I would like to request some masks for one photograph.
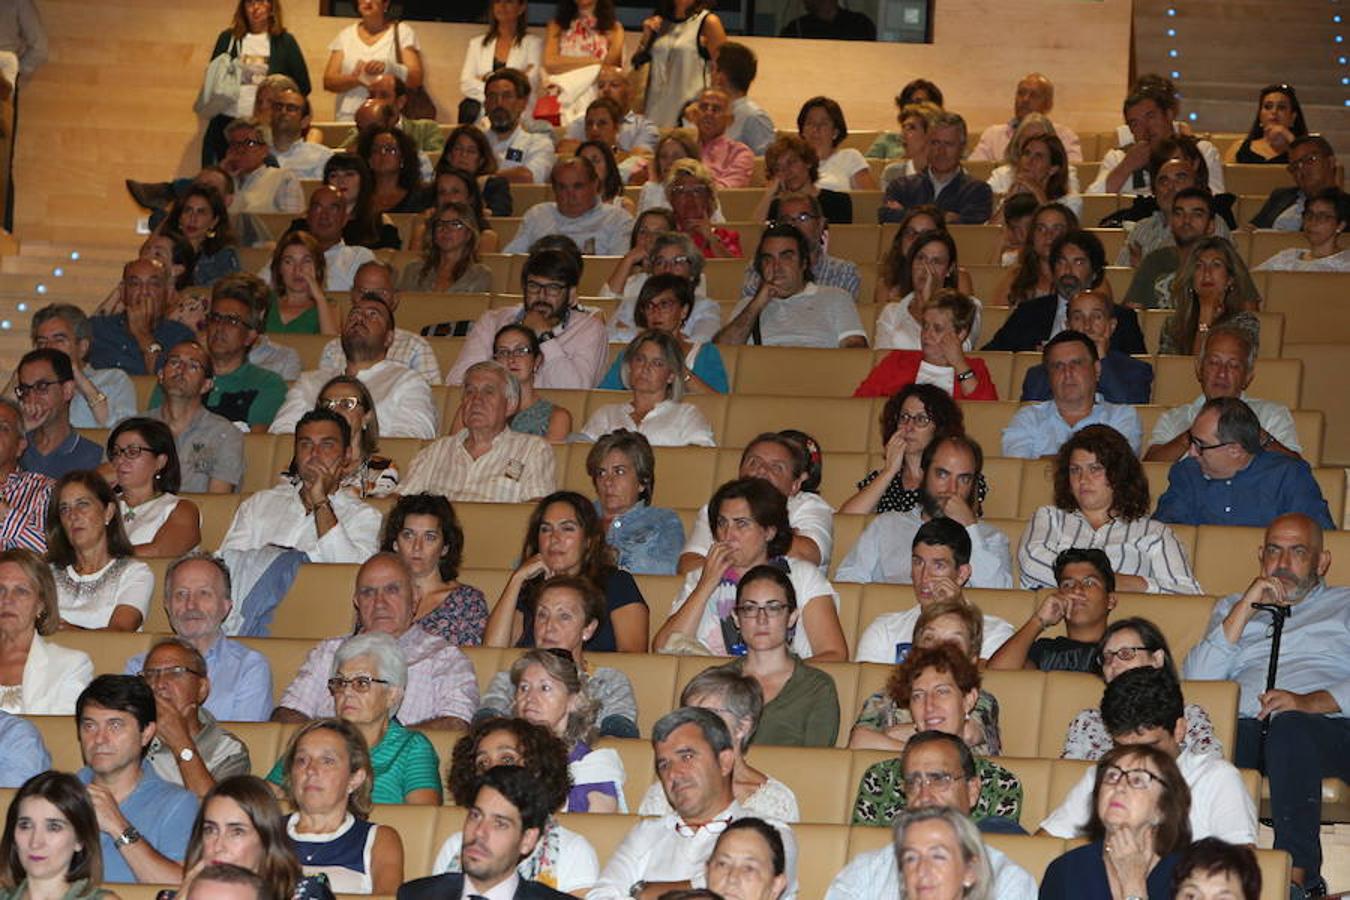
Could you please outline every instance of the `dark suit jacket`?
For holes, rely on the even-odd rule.
[[[415,879],[400,886],[397,893],[397,900],[458,900],[464,887],[464,875],[460,873],[447,873],[441,875]],[[537,882],[521,880],[515,894],[516,900],[573,900],[570,895],[555,890]]]
[[[987,350],[1028,351],[1038,350],[1049,339],[1057,308],[1058,298],[1054,293],[1027,300],[1017,306],[1003,326],[982,349]],[[1129,355],[1141,355],[1147,352],[1137,316],[1133,309],[1117,304],[1114,311],[1117,321],[1117,327],[1111,341],[1110,350]]]
[[[1271,228],[1279,215],[1298,200],[1300,192],[1298,188],[1293,186],[1274,188],[1263,206],[1252,219],[1250,224],[1258,228]]]
[[[1152,365],[1111,349],[1102,361],[1102,367],[1098,390],[1107,402],[1122,404],[1148,404],[1151,398],[1151,387],[1154,376]],[[1041,401],[1051,399],[1051,389],[1047,371],[1042,363],[1027,370],[1022,386],[1020,400],[1025,401]]]
[[[932,183],[926,172],[898,178],[886,189],[884,200],[898,202],[902,208],[898,210],[883,205],[879,211],[879,222],[899,222],[907,208],[925,204],[934,204],[943,212],[954,212],[958,214],[960,224],[983,224],[991,217],[993,208],[992,191],[986,182],[971,178],[966,172],[960,171],[935,198]]]

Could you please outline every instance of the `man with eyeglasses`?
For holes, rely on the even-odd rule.
[[[69,415],[71,401],[75,390],[71,358],[59,350],[47,348],[27,352],[20,360],[15,388],[22,414],[23,440],[27,445],[19,459],[19,465],[24,471],[38,473],[57,480],[69,471],[97,469],[103,459],[103,448],[81,436],[71,425]]]
[[[309,130],[312,114],[309,99],[297,90],[284,89],[271,93],[271,153],[281,168],[292,171],[298,179],[323,180],[325,163],[336,151],[322,144],[309,142],[305,138]]]
[[[979,795],[986,762],[975,756],[960,736],[934,730],[918,732],[908,740],[900,758],[901,779],[908,809],[950,808],[970,817]],[[847,866],[836,875],[825,896],[825,900],[870,900],[900,896],[899,875],[894,847],[887,846],[854,856]],[[992,896],[1002,900],[1035,900],[1039,893],[1036,881],[1028,872],[995,847],[985,845],[985,850],[994,876]],[[990,816],[973,820],[982,833],[1025,835],[1025,830],[1015,821],[999,816]]]
[[[1187,432],[1188,450],[1186,456],[1170,467],[1168,488],[1158,501],[1154,518],[1170,524],[1267,526],[1277,515],[1288,513],[1306,514],[1325,529],[1335,529],[1329,508],[1307,461],[1268,448],[1257,416],[1244,401],[1235,397],[1216,397],[1205,402]]]
[[[910,207],[928,204],[936,204],[948,223],[982,224],[988,221],[993,211],[993,196],[989,185],[982,180],[970,177],[962,168],[961,161],[966,145],[967,127],[963,118],[954,112],[942,112],[928,126],[927,151],[927,166],[923,172],[894,179],[886,189],[879,213],[880,223],[899,222]]]
[[[176,636],[159,640],[145,657],[141,668],[135,673],[154,691],[157,730],[147,749],[145,761],[163,781],[183,786],[201,798],[219,781],[234,775],[250,773],[251,769],[248,749],[238,738],[223,728],[203,704],[212,689],[203,655],[192,645]]]
[[[361,565],[356,577],[352,601],[356,614],[355,633],[382,632],[396,639],[408,663],[406,690],[398,712],[402,725],[436,729],[466,729],[478,704],[479,694],[472,664],[459,649],[413,622],[417,604],[411,573],[398,555],[388,552],[375,553]],[[335,715],[334,698],[328,687],[338,649],[350,635],[325,639],[310,652],[273,712],[273,722],[299,722]]]
[[[525,253],[538,239],[547,235],[563,234],[575,241],[585,255],[620,256],[627,252],[634,217],[621,207],[604,202],[599,196],[600,186],[598,174],[589,159],[578,156],[561,160],[554,165],[550,178],[554,200],[535,204],[526,211],[517,233],[504,249],[505,253]]]
[[[1154,146],[1148,162],[1148,182],[1153,185],[1154,197],[1152,213],[1134,224],[1120,250],[1115,265],[1137,267],[1149,252],[1175,244],[1171,228],[1171,212],[1173,199],[1179,190],[1208,184],[1206,162],[1198,147],[1197,139],[1188,135],[1175,135]],[[1214,216],[1214,234],[1231,240],[1231,231],[1223,214]]]
[[[1291,411],[1285,405],[1247,396],[1246,391],[1256,374],[1259,335],[1237,324],[1221,323],[1211,328],[1207,334],[1203,351],[1195,360],[1195,373],[1202,392],[1192,401],[1170,409],[1160,416],[1150,439],[1150,446],[1144,457],[1146,461],[1174,462],[1186,456],[1190,446],[1188,432],[1206,401],[1220,397],[1236,397],[1246,403],[1257,416],[1261,429],[1262,447],[1298,458],[1302,452]]]
[[[387,359],[405,366],[420,375],[433,387],[441,384],[439,365],[432,347],[424,337],[396,326],[392,341],[386,353]],[[360,297],[369,295],[378,297],[396,314],[401,300],[392,266],[381,260],[370,260],[357,269],[351,285],[350,302],[354,305]],[[332,339],[323,347],[319,368],[337,371],[347,368],[347,359],[340,339]]]
[[[707,87],[697,96],[695,122],[701,153],[700,160],[711,174],[718,189],[750,187],[754,164],[754,153],[746,144],[728,137],[726,133],[734,118],[729,97],[721,90]]]
[[[580,257],[557,249],[536,249],[525,261],[521,275],[522,306],[487,310],[474,324],[459,355],[445,377],[448,385],[462,384],[469,367],[492,358],[494,337],[499,329],[508,324],[520,324],[533,330],[541,343],[542,360],[536,370],[535,387],[588,390],[598,383],[604,373],[608,354],[606,329],[601,319],[577,306],[577,288],[581,275]]]
[[[296,174],[288,169],[265,165],[269,150],[261,125],[254,119],[236,118],[227,125],[224,131],[228,149],[220,165],[235,181],[235,192],[230,211],[235,214],[250,213],[258,214],[279,213],[299,214],[304,208],[304,194]]]
[[[1025,624],[990,659],[988,668],[996,670],[1014,670],[1067,671],[1093,673],[1097,671],[1098,644],[1105,635],[1110,615],[1117,603],[1115,575],[1108,557],[1100,548],[1075,548],[1060,551],[1053,562],[1054,589],[1045,595]],[[1043,637],[1044,632],[1062,623],[1066,632],[1063,636]]]
[[[239,428],[257,432],[266,432],[285,398],[286,384],[280,374],[252,362],[252,353],[258,348],[264,327],[268,298],[266,286],[254,276],[242,272],[218,280],[213,286],[210,310],[206,319],[207,326],[206,345],[213,368],[212,386],[204,401],[208,410],[234,423]],[[156,398],[152,395],[150,407],[156,406]]]
[[[1153,365],[1111,348],[1111,340],[1119,324],[1115,314],[1115,304],[1109,296],[1097,289],[1079,291],[1068,301],[1066,325],[1068,329],[1083,333],[1096,345],[1101,369],[1097,388],[1107,402],[1119,404],[1147,404],[1151,401],[1154,372]],[[1021,390],[1021,401],[1044,401],[1052,398],[1050,377],[1044,363],[1039,363],[1026,371]]]
[[[705,258],[688,235],[677,231],[664,231],[660,225],[644,226],[653,228],[654,235],[644,257],[639,249],[631,250],[617,263],[614,272],[599,292],[602,297],[620,297],[620,302],[608,320],[608,338],[610,342],[626,344],[640,332],[636,324],[636,309],[642,288],[650,277],[656,275],[675,275],[688,281],[693,289],[695,304],[679,330],[689,339],[702,343],[710,343],[722,326],[720,305],[706,296],[706,281],[703,277]],[[645,271],[633,272],[640,263],[645,265]],[[639,223],[651,218],[639,215]],[[636,249],[638,242],[635,235],[634,244]]]
[[[172,276],[165,266],[153,259],[139,258],[125,264],[119,290],[122,312],[92,316],[90,320],[91,342],[88,363],[96,369],[117,368],[130,375],[152,374],[157,371],[165,348],[193,337],[191,329],[181,323],[166,318],[173,295]]]
[[[232,493],[242,482],[244,467],[243,434],[232,422],[206,408],[205,399],[214,389],[212,357],[196,341],[186,341],[172,347],[158,376],[161,403],[147,412],[147,417],[164,422],[173,433],[182,476],[182,490],[191,493]]]
[[[731,734],[721,717],[707,709],[685,706],[664,715],[653,727],[651,736],[656,772],[672,812],[658,818],[645,818],[633,827],[603,868],[596,886],[586,894],[587,900],[655,900],[667,892],[702,886],[707,863],[718,838],[730,822],[753,815],[734,795],[732,773],[734,762]],[[797,846],[789,826],[774,819],[765,819],[782,837],[785,852],[786,900],[795,900],[798,889],[796,874]]]
[[[226,636],[227,630],[237,630],[242,613],[236,615],[229,570],[219,557],[202,551],[193,551],[169,564],[163,579],[164,606],[171,629],[175,637],[193,647],[203,657],[213,689],[200,706],[221,722],[267,721],[273,708],[271,664],[264,655]],[[145,668],[146,653],[130,657],[124,669],[125,674],[136,675]]]
[[[827,228],[827,221],[817,197],[803,193],[787,193],[776,198],[776,225],[787,225],[795,228],[803,234],[810,249],[810,267],[813,283],[823,286],[837,288],[848,292],[856,303],[859,298],[861,279],[857,265],[851,261],[832,257],[826,251],[825,233]],[[758,292],[762,279],[755,266],[749,266],[746,271],[741,291],[741,298],[751,298]]]
[[[392,310],[377,291],[365,291],[353,300],[343,325],[341,344],[346,364],[342,369],[321,368],[303,373],[291,387],[269,430],[272,434],[287,434],[294,430],[297,422],[308,411],[314,409],[324,386],[333,377],[340,374],[356,377],[367,387],[374,401],[382,437],[435,438],[438,418],[428,381],[404,365],[388,358],[388,351],[394,339],[395,324]]]
[[[1308,199],[1329,188],[1338,187],[1336,154],[1328,139],[1320,134],[1307,134],[1297,138],[1291,143],[1288,153],[1289,162],[1287,167],[1294,181],[1294,186],[1275,188],[1250,223],[1250,228],[1270,228],[1282,231],[1299,231],[1302,227],[1302,215]]]
[[[1154,746],[1173,757],[1191,792],[1189,820],[1193,841],[1213,836],[1234,844],[1255,846],[1258,828],[1256,805],[1237,768],[1217,752],[1200,753],[1186,746],[1187,724],[1182,690],[1175,673],[1167,668],[1145,665],[1122,672],[1107,685],[1101,701],[1101,716],[1115,746]],[[1040,823],[1038,833],[1068,839],[1080,836],[1089,819],[1096,776],[1096,766],[1086,769],[1059,806]],[[1121,773],[1129,790],[1148,789],[1129,780],[1129,773]]]
[[[520,123],[531,94],[531,83],[525,74],[516,69],[507,67],[495,70],[485,81],[483,109],[489,126],[484,133],[498,161],[498,174],[513,183],[543,183],[557,158],[550,136],[529,132]]]
[[[1065,329],[1044,346],[1041,359],[1050,380],[1051,399],[1020,408],[1002,432],[1002,456],[1030,459],[1054,456],[1069,437],[1083,428],[1096,424],[1111,426],[1124,437],[1136,455],[1141,451],[1142,425],[1138,411],[1132,406],[1107,402],[1098,391],[1101,367],[1096,344],[1082,332]]]
[[[70,409],[71,425],[76,428],[110,428],[125,418],[135,415],[137,410],[135,388],[127,373],[117,368],[96,369],[88,364],[93,336],[91,321],[83,310],[73,304],[53,303],[36,311],[31,321],[30,334],[34,349],[50,347],[65,353],[71,358],[76,390]]]
[[[1292,855],[1294,881],[1312,890],[1318,887],[1321,866],[1320,819],[1321,783],[1326,777],[1350,778],[1350,659],[1346,653],[1346,636],[1350,631],[1350,588],[1329,586],[1326,579],[1332,560],[1318,523],[1302,514],[1289,514],[1275,519],[1267,528],[1258,551],[1258,575],[1244,591],[1217,600],[1206,636],[1189,653],[1183,665],[1186,678],[1234,681],[1239,686],[1238,729],[1234,760],[1240,766],[1257,768],[1264,743],[1265,775],[1269,778],[1276,847]],[[1279,605],[1291,611],[1284,625],[1275,690],[1266,690],[1271,647],[1271,618],[1253,606],[1258,603]],[[1269,725],[1269,734],[1262,737],[1262,725]]]

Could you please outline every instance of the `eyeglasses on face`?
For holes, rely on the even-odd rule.
[[[498,361],[507,361],[511,359],[522,358],[532,355],[532,351],[530,345],[523,345],[512,348],[504,347],[496,348],[493,353],[493,358]]]
[[[208,325],[226,325],[236,327],[245,330],[249,330],[253,328],[253,324],[240,317],[230,314],[212,312],[207,314],[206,321]]]
[[[228,144],[228,148],[232,150],[246,150],[266,146],[265,142],[257,138],[243,139],[245,140],[231,141]]]
[[[188,674],[198,677],[205,677],[205,674],[187,666],[178,665],[163,667],[141,669],[137,675],[144,680],[150,682],[163,678],[176,679]]]
[[[1101,660],[1103,664],[1116,660],[1123,662],[1129,662],[1133,661],[1138,653],[1145,652],[1150,652],[1148,647],[1140,646],[1125,646],[1111,650],[1104,650],[1101,654]]]
[[[18,398],[22,399],[30,394],[45,394],[54,386],[61,384],[62,382],[58,380],[41,380],[31,383],[18,383],[15,388],[15,393]]]
[[[326,684],[330,694],[336,694],[349,689],[353,690],[359,694],[368,693],[374,684],[389,685],[389,680],[366,675],[359,675],[350,677],[335,676],[328,679]]]
[[[1140,791],[1148,789],[1155,782],[1161,785],[1163,781],[1161,776],[1142,768],[1123,769],[1113,765],[1105,767],[1102,777],[1102,784],[1109,786],[1115,786],[1123,780],[1130,789]]]
[[[567,285],[557,282],[543,282],[530,280],[525,283],[524,287],[525,297],[535,297],[542,296],[551,301],[556,301],[562,299],[568,289]]]
[[[1187,439],[1189,444],[1196,452],[1201,454],[1207,451],[1220,448],[1228,445],[1234,443],[1233,441],[1223,441],[1210,444],[1206,444],[1192,433],[1187,431]]]
[[[152,453],[154,449],[146,445],[142,445],[128,444],[130,445],[116,446],[112,447],[108,452],[109,461],[115,461],[121,458],[132,460],[138,459],[144,453]]]
[[[351,411],[363,405],[361,399],[357,397],[338,397],[319,401],[323,408],[333,411]]]
[[[897,418],[897,426],[913,425],[922,428],[932,424],[933,419],[929,414],[925,413],[910,414],[901,412]]]
[[[788,604],[776,600],[763,605],[748,603],[739,604],[733,609],[738,617],[748,619],[758,619],[762,618],[775,619],[784,616],[788,609]]]
[[[943,771],[933,772],[912,772],[905,775],[903,780],[908,792],[916,792],[930,785],[939,788],[946,788],[957,778],[956,774]]]

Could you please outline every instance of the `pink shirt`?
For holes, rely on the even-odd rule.
[[[702,145],[701,161],[710,171],[718,188],[741,188],[750,186],[754,163],[754,152],[745,144],[728,138],[724,134]]]
[[[570,313],[566,326],[550,339],[542,343],[543,360],[535,372],[535,388],[590,389],[600,381],[608,364],[608,349],[606,328],[602,320],[575,307]],[[459,385],[463,383],[464,374],[471,365],[491,358],[494,335],[501,327],[518,319],[523,311],[520,306],[487,310],[471,329],[458,357],[445,378],[448,385]]]

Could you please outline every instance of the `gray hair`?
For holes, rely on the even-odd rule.
[[[1218,441],[1226,443],[1236,443],[1245,451],[1254,455],[1261,452],[1261,427],[1257,415],[1245,402],[1238,398],[1230,397],[1208,399],[1201,409],[1201,413],[1211,410],[1218,410],[1218,420],[1216,432]]]
[[[620,428],[599,437],[588,453],[586,461],[587,475],[594,480],[605,457],[612,451],[621,452],[628,458],[641,489],[640,497],[650,503],[654,492],[655,470],[654,452],[646,436],[628,429]]]
[[[943,821],[949,825],[960,847],[964,863],[973,868],[975,881],[964,890],[963,900],[992,900],[994,880],[990,863],[979,831],[969,817],[950,807],[926,807],[921,809],[907,809],[898,814],[893,824],[893,845],[898,868],[901,874],[900,899],[904,900],[907,895],[904,883],[904,868],[900,858],[904,837],[909,827],[920,822],[933,821]]]
[[[740,750],[742,754],[747,750],[757,729],[764,705],[762,688],[755,679],[727,666],[716,666],[704,670],[690,680],[681,693],[680,701],[683,706],[696,706],[693,700],[700,697],[719,697],[724,708],[736,720],[748,723],[750,727],[741,742]]]
[[[596,735],[596,727],[600,704],[589,689],[589,680],[567,652],[536,648],[525,652],[510,666],[509,675],[512,688],[517,688],[526,670],[533,665],[538,665],[552,678],[561,683],[570,695],[578,697],[577,705],[567,716],[562,737],[569,750],[579,742],[590,744],[594,742]]]
[[[36,311],[33,315],[30,325],[30,334],[35,336],[39,327],[53,319],[60,318],[68,324],[77,340],[92,340],[92,327],[86,314],[80,307],[66,303],[52,303]]]
[[[630,388],[628,369],[630,363],[642,345],[649,343],[655,344],[661,350],[667,369],[676,376],[666,387],[666,397],[676,403],[681,402],[685,392],[685,378],[687,370],[680,347],[673,336],[664,332],[649,329],[640,333],[629,342],[622,355],[622,364],[620,370],[621,382],[625,388]]]
[[[392,264],[384,260],[376,258],[367,261],[361,264],[353,274],[354,279],[361,271],[369,267],[373,267],[383,270],[397,290],[398,276]]]
[[[195,672],[200,673],[200,677],[207,677],[208,667],[203,654],[191,643],[176,636],[168,636],[156,640],[144,657],[143,666],[158,648],[166,646],[173,646],[177,647],[186,653]]]
[[[258,119],[251,117],[240,117],[231,120],[226,126],[223,132],[227,140],[232,133],[242,130],[246,128],[256,132],[261,136],[263,132],[262,125]]]
[[[491,359],[487,359],[473,364],[465,372],[463,382],[467,383],[469,375],[478,372],[491,372],[503,381],[508,399],[518,406],[520,401],[521,392],[519,379],[503,365]]]
[[[232,581],[230,572],[228,567],[222,558],[208,551],[194,550],[176,559],[170,563],[166,570],[163,581],[164,598],[166,602],[171,598],[172,584],[177,570],[184,564],[199,561],[208,563],[213,566],[224,587],[224,596],[228,599],[232,597]]]
[[[336,676],[344,663],[365,656],[374,660],[378,677],[389,681],[394,693],[391,699],[388,716],[392,718],[397,712],[403,698],[407,683],[408,666],[406,658],[395,638],[388,634],[380,632],[363,632],[347,638],[339,646],[335,654],[330,675]]]
[[[954,127],[959,129],[961,136],[961,156],[965,156],[965,147],[968,137],[967,124],[962,116],[954,112],[944,110],[933,118],[930,122],[927,130],[931,134],[935,129],[947,127]]]
[[[715,754],[732,749],[730,733],[724,721],[716,714],[703,708],[688,706],[682,706],[662,716],[653,726],[651,740],[653,744],[665,742],[675,730],[689,723],[697,726]]]
[[[1216,336],[1223,335],[1237,339],[1246,349],[1246,366],[1249,373],[1255,369],[1259,351],[1259,320],[1254,316],[1237,315],[1225,318],[1211,327],[1206,337],[1201,357],[1207,352],[1210,343]],[[1253,329],[1249,327],[1253,320],[1258,323],[1258,329]]]
[[[676,231],[659,234],[653,241],[647,259],[648,270],[651,271],[659,251],[669,246],[676,246],[681,250],[682,254],[690,258],[690,265],[691,281],[696,285],[704,273],[705,259],[702,253],[687,234]]]

